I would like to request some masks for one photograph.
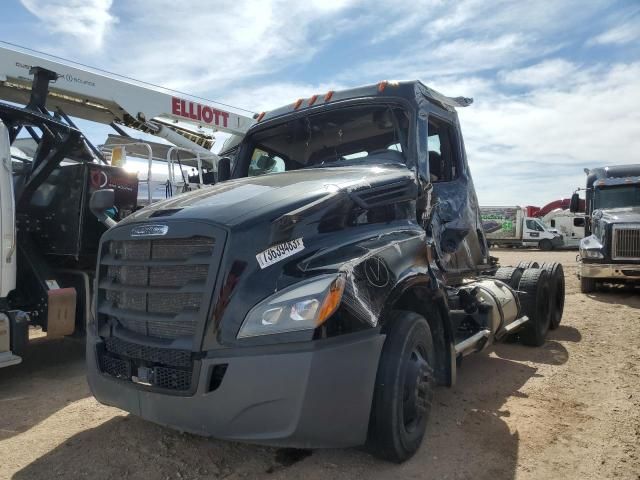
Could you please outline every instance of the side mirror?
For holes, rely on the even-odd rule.
[[[109,228],[116,225],[118,223],[106,214],[106,210],[113,208],[115,205],[115,193],[113,189],[105,189],[103,190],[97,190],[92,193],[90,200],[90,209],[99,221]]]
[[[575,213],[579,211],[579,206],[580,200],[579,195],[577,192],[572,195],[570,202],[570,212]]]
[[[218,178],[218,182],[227,180],[231,178],[231,159],[228,157],[224,157],[219,159],[217,166]]]

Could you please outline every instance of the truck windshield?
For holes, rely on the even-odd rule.
[[[601,209],[616,208],[640,206],[640,185],[635,184],[633,185],[625,185],[612,187],[596,188],[594,200],[594,209]]]
[[[398,107],[386,105],[349,107],[310,116],[296,118],[258,132],[251,137],[251,146],[239,160],[238,165],[240,176],[253,176],[314,167],[391,163],[401,164],[406,162],[407,143],[410,117],[407,111]]]

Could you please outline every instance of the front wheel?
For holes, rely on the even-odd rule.
[[[594,278],[590,278],[582,276],[580,278],[580,287],[581,293],[591,293],[595,291],[596,289],[596,279]]]
[[[539,248],[544,251],[549,251],[553,249],[553,246],[550,240],[546,239],[544,239],[539,242]]]
[[[398,463],[405,461],[415,454],[422,442],[431,408],[435,381],[434,371],[435,359],[432,336],[428,323],[423,317],[413,312],[405,311],[392,311],[387,321],[387,335],[380,360],[376,381],[367,444],[372,453],[380,458]]]

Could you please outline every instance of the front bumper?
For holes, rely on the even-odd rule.
[[[365,442],[378,362],[385,336],[370,331],[368,335],[347,335],[333,339],[310,342],[299,347],[288,345],[225,350],[200,360],[196,392],[191,396],[180,396],[154,391],[141,385],[107,376],[99,371],[96,352],[96,338],[88,337],[87,348],[88,380],[93,395],[102,403],[120,408],[147,420],[183,431],[222,439],[300,448],[344,447],[360,445]],[[210,378],[214,365],[228,364],[221,384],[210,392]]]
[[[600,264],[579,262],[578,272],[580,277],[592,278],[623,280],[640,280],[640,264]]]

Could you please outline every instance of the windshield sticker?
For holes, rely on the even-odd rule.
[[[295,254],[305,249],[302,237],[294,240],[288,241],[271,247],[257,254],[256,258],[261,269],[263,269],[269,266]]]

